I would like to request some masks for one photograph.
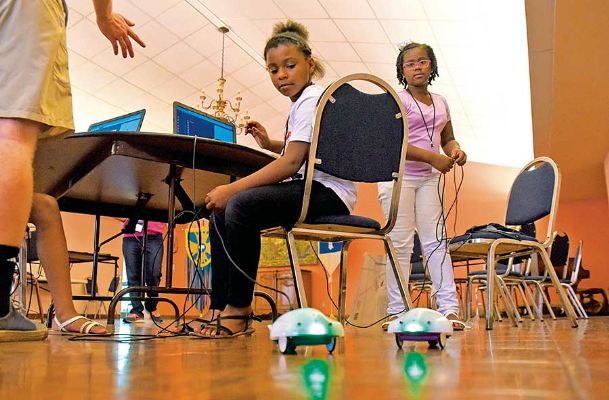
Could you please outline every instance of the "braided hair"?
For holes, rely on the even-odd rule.
[[[267,41],[264,50],[264,58],[266,59],[268,51],[272,48],[287,44],[294,45],[302,52],[306,59],[312,59],[314,63],[313,77],[319,78],[323,77],[325,73],[325,69],[321,62],[317,58],[312,56],[312,50],[308,43],[309,31],[300,23],[292,20],[288,20],[285,22],[280,22],[274,25],[272,35]]]
[[[403,73],[403,60],[406,52],[414,48],[421,48],[425,50],[428,56],[431,61],[431,72],[429,77],[428,84],[431,85],[434,79],[439,76],[438,69],[437,60],[433,50],[431,46],[424,44],[413,42],[411,42],[400,48],[400,52],[397,58],[396,64],[397,74],[397,78],[400,83],[406,88],[408,84]]]

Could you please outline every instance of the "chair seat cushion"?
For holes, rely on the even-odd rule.
[[[503,234],[496,232],[478,231],[480,232],[472,232],[457,236],[451,239],[449,243],[452,244],[464,242],[475,239],[498,239],[507,238],[507,236]],[[521,234],[519,236],[519,240],[532,241],[538,242],[536,238],[528,235]]]
[[[527,276],[523,279],[526,281],[549,282],[551,282],[550,276],[534,276],[530,275],[532,276]],[[559,282],[563,284],[569,284],[572,282],[568,279],[559,279]]]
[[[473,271],[469,273],[469,276],[486,276],[488,271],[484,270],[480,270],[478,271]],[[511,270],[508,274],[509,277],[522,277],[522,274],[518,272],[512,271]],[[506,269],[496,269],[496,271],[495,271],[497,275],[501,275],[505,274]]]
[[[381,228],[381,226],[379,222],[373,219],[361,216],[353,215],[327,215],[318,217],[305,220],[307,224],[330,224],[373,229],[377,230]]]

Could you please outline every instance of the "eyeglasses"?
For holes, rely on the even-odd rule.
[[[417,61],[410,61],[403,64],[403,68],[407,69],[412,70],[418,67],[423,68],[427,67],[427,66],[431,65],[431,60],[427,59],[421,59]]]

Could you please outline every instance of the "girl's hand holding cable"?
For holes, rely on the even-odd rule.
[[[466,163],[467,159],[467,156],[465,152],[459,148],[457,148],[452,151],[451,156],[451,157],[454,161],[456,163],[460,166],[462,166]]]
[[[430,161],[430,163],[434,168],[443,173],[449,172],[453,167],[455,161],[454,159],[439,153],[431,153],[432,155]]]
[[[224,210],[227,203],[233,195],[237,193],[237,191],[232,183],[227,185],[222,185],[215,188],[208,193],[204,200],[208,210]]]

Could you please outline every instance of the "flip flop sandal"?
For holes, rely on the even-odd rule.
[[[62,323],[58,320],[56,316],[54,317],[54,321],[57,326],[57,330],[63,335],[80,335],[103,336],[109,336],[112,334],[108,332],[102,333],[95,333],[91,332],[91,329],[96,326],[105,327],[99,323],[81,315],[78,315],[74,317],[67,320]],[[67,326],[76,321],[82,319],[87,320],[80,328],[79,332],[71,331],[67,329]]]
[[[245,316],[228,316],[222,317],[220,314],[215,321],[209,323],[205,328],[216,328],[208,333],[194,332],[190,333],[190,335],[203,339],[228,339],[240,336],[248,336],[254,333],[255,329],[251,325],[251,321],[255,320],[261,323],[261,319],[252,314]],[[240,320],[245,321],[245,325],[243,329],[235,332],[228,328],[222,325],[222,320]]]

